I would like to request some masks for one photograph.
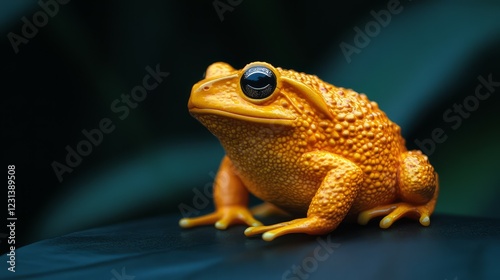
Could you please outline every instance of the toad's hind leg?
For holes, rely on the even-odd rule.
[[[428,158],[419,151],[407,151],[401,157],[401,163],[399,167],[398,186],[398,196],[401,202],[380,206],[361,212],[358,216],[358,224],[367,224],[369,220],[375,217],[386,215],[379,223],[381,228],[389,228],[394,222],[402,217],[408,217],[418,219],[422,225],[427,226],[430,224],[430,216],[434,210],[439,191],[438,176],[431,164],[429,163]]]

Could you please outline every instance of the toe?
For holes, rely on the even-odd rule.
[[[385,205],[387,206],[382,206],[376,207],[372,209],[361,212],[358,216],[358,224],[365,225],[373,218],[380,216],[386,215],[392,212],[395,208],[393,205]]]
[[[280,236],[292,233],[304,233],[314,235],[318,235],[327,233],[333,230],[335,228],[332,225],[316,218],[303,218],[297,219],[291,221],[268,226],[250,227],[245,230],[245,235],[250,236],[262,233],[263,240],[267,241],[271,241]]]
[[[270,241],[280,236],[293,233],[303,233],[313,235],[321,235],[330,232],[334,229],[330,224],[326,223],[322,220],[313,217],[309,218],[297,219],[284,226],[265,232],[262,237],[266,241]]]
[[[221,219],[216,222],[215,227],[219,229],[226,229],[230,224],[241,223],[248,224],[246,225],[253,226],[261,226],[262,224],[260,221],[256,220],[248,210],[243,208],[241,209],[232,209],[224,212],[224,213]]]
[[[409,217],[415,219],[419,219],[420,224],[424,226],[430,225],[430,211],[426,205],[418,206],[411,205],[407,203],[397,203],[388,205],[376,207],[372,209],[361,212],[358,216],[357,222],[362,225],[366,225],[372,218],[385,215],[385,217],[380,220],[379,224],[380,228],[388,228],[396,221],[403,217]]]
[[[384,217],[379,223],[379,227],[385,229],[389,228],[394,222],[394,219],[388,216]]]
[[[220,229],[218,230],[223,230],[227,229],[229,221],[227,220],[220,220],[218,221],[214,224],[215,228]]]
[[[264,233],[274,229],[282,227],[288,224],[289,223],[279,223],[273,225],[265,226],[259,225],[261,226],[252,226],[247,228],[244,233],[245,233],[246,236],[250,236]]]
[[[419,220],[420,224],[424,226],[429,226],[430,224],[430,217],[427,215],[425,214],[421,216]]]
[[[192,227],[211,224],[217,221],[218,217],[217,213],[212,213],[210,214],[195,218],[184,218],[179,221],[179,225],[183,228],[190,228]]]
[[[274,240],[274,238],[278,237],[276,236],[277,235],[271,232],[267,232],[262,235],[262,239],[266,241],[270,241]]]

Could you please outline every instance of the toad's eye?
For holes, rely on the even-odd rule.
[[[252,99],[263,99],[270,96],[274,91],[276,87],[277,83],[275,74],[271,70],[266,67],[262,66],[254,66],[246,70],[241,78],[240,83],[241,88],[244,94],[248,97]]]

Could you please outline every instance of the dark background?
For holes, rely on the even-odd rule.
[[[460,1],[437,3],[427,1],[400,1],[400,13],[391,15],[390,22],[373,34],[368,43],[346,59],[339,46],[342,42],[355,46],[356,27],[362,30],[375,19],[371,13],[387,9],[387,1],[352,1],[340,4],[318,1],[72,1],[59,5],[58,9],[26,44],[20,44],[17,55],[8,37],[10,32],[22,36],[23,16],[33,23],[33,15],[44,9],[35,1],[1,1],[0,6],[0,65],[1,69],[3,166],[16,164],[16,243],[17,247],[39,240],[90,227],[171,212],[183,217],[179,208],[186,205],[205,211],[207,195],[200,199],[196,194],[210,184],[223,153],[215,138],[189,115],[186,106],[192,84],[201,79],[206,68],[213,61],[226,61],[238,69],[253,61],[266,61],[274,65],[314,74],[331,83],[366,93],[401,127],[409,148],[418,148],[415,141],[430,138],[434,130],[441,128],[443,141],[426,150],[440,175],[441,191],[437,212],[472,216],[499,217],[500,178],[498,172],[500,115],[498,111],[500,87],[469,113],[451,121],[442,116],[449,110],[471,99],[479,83],[478,76],[500,82],[500,26],[498,1]],[[52,168],[53,161],[65,164],[68,145],[74,149],[85,138],[81,131],[96,129],[103,118],[109,118],[116,127],[69,173],[65,173],[61,183]],[[160,70],[170,74],[123,120],[110,108],[113,102],[142,83],[148,66],[154,69],[159,64]],[[224,3],[231,9],[218,13],[213,3]],[[5,186],[0,197],[6,202],[7,190]],[[4,247],[6,228],[0,231]]]

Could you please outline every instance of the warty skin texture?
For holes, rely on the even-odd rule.
[[[350,89],[336,87],[320,80],[316,76],[278,68],[263,62],[255,62],[238,71],[227,64],[219,62],[209,66],[203,80],[194,85],[188,104],[189,111],[219,139],[226,152],[214,184],[215,212],[202,217],[181,219],[180,226],[185,227],[213,224],[221,230],[232,224],[244,223],[250,226],[244,233],[249,236],[262,233],[265,240],[271,240],[281,235],[291,233],[324,234],[332,231],[344,220],[356,219],[361,224],[365,224],[374,217],[385,216],[380,222],[381,228],[387,228],[395,221],[404,216],[418,219],[422,225],[428,226],[438,196],[438,177],[427,157],[419,151],[407,151],[399,126],[389,120],[376,103]],[[300,218],[271,226],[262,226],[247,207],[249,192],[263,200],[265,204],[254,209],[253,213],[267,215],[284,211]],[[263,81],[275,81],[275,87],[268,87],[273,91],[253,99],[245,84],[266,84],[259,80],[248,81],[246,77],[256,69],[267,75]],[[258,88],[259,93],[267,92]]]

